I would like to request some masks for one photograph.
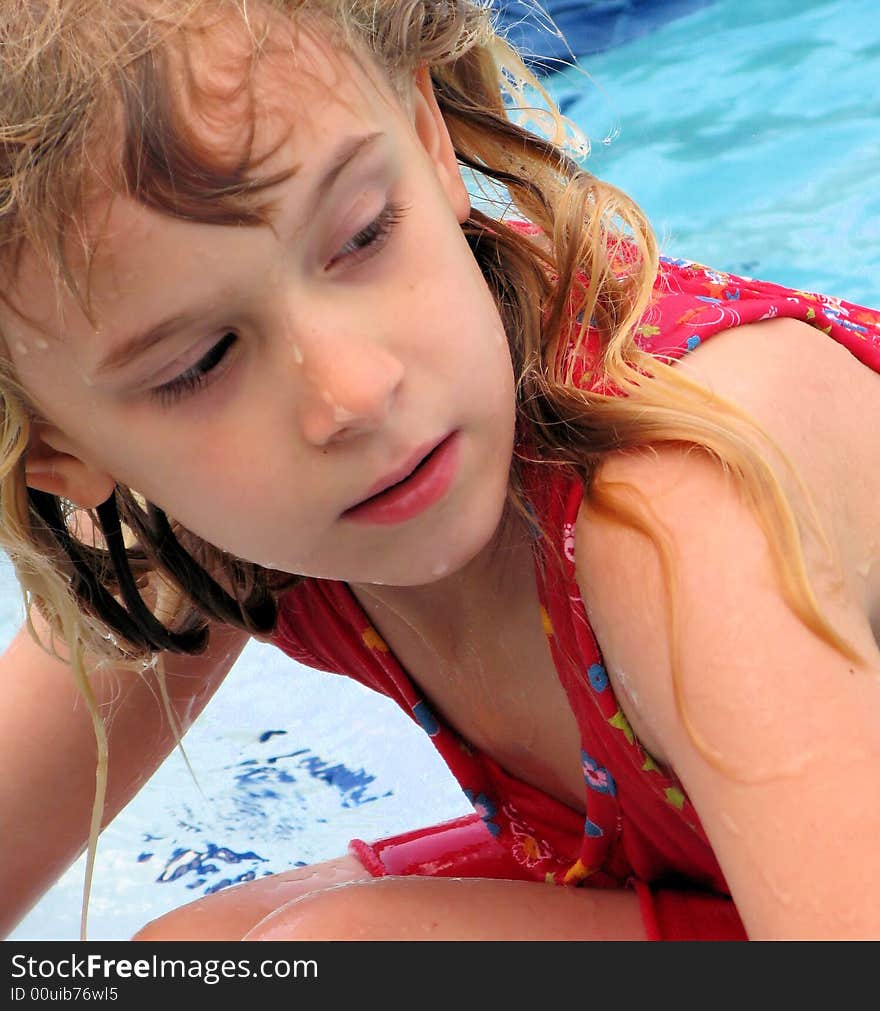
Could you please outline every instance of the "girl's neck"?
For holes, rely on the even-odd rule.
[[[350,584],[350,588],[371,618],[390,613],[440,656],[453,657],[472,636],[477,628],[503,629],[506,617],[517,612],[516,601],[521,593],[531,591],[534,581],[534,568],[531,539],[525,523],[514,511],[508,510],[492,540],[464,567],[446,577],[423,586],[391,586],[371,584]]]

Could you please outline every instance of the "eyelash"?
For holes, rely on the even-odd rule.
[[[150,391],[151,397],[159,401],[163,406],[168,407],[205,386],[209,382],[209,377],[226,355],[229,349],[239,338],[234,332],[228,332],[194,365],[176,378]]]
[[[225,357],[228,351],[238,339],[237,333],[228,332],[209,350],[205,356],[178,377],[152,390],[150,395],[164,406],[170,406],[207,385],[211,374]],[[341,248],[357,245],[356,250],[338,257],[333,263],[352,259],[357,262],[370,258],[382,249],[396,227],[404,218],[410,206],[389,201],[376,219],[360,231]]]
[[[397,225],[403,220],[411,206],[392,202],[387,203],[377,218],[358,233],[342,247],[343,249],[355,243],[362,243],[361,247],[353,253],[346,254],[343,259],[352,257],[359,261],[373,255],[381,249]]]

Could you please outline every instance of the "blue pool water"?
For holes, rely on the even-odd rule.
[[[880,305],[880,21],[874,1],[717,0],[631,41],[580,61],[592,80],[570,69],[547,78],[548,87],[571,118],[594,139],[588,167],[632,194],[646,209],[670,254],[697,259],[717,267]],[[200,784],[194,785],[179,755],[173,755],[102,836],[90,915],[90,936],[96,940],[127,938],[145,921],[183,902],[236,881],[339,855],[355,834],[368,838],[438,821],[466,811],[468,805],[423,734],[391,704],[354,684],[301,667],[269,647],[252,643],[185,741]],[[83,865],[80,860],[22,922],[12,937],[21,940],[77,938]],[[10,639],[21,618],[10,567],[0,563],[0,646]]]
[[[571,69],[557,75],[552,92],[570,116],[594,139],[590,169],[629,192],[645,209],[669,252],[733,271],[876,305],[880,298],[880,13],[874,0],[721,0],[632,43],[583,62],[599,89],[583,89],[581,76]]]

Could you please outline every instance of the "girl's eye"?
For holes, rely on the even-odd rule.
[[[335,259],[340,260],[354,259],[359,261],[368,258],[376,253],[383,247],[398,223],[403,220],[411,206],[389,202],[376,219],[359,232],[342,246],[341,255]]]
[[[234,332],[229,332],[199,361],[176,378],[150,391],[150,396],[165,406],[170,406],[206,386],[210,381],[210,377],[239,338]],[[364,260],[375,254],[384,246],[397,224],[404,218],[410,207],[390,201],[376,219],[359,232],[342,247],[342,255],[337,260]]]
[[[150,396],[158,401],[164,406],[169,406],[202,388],[210,382],[210,376],[225,357],[230,349],[238,340],[237,334],[229,331],[209,350],[205,356],[178,377],[150,391]]]

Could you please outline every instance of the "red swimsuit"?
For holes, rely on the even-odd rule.
[[[559,883],[617,887],[632,881],[692,887],[720,895],[730,894],[698,817],[679,782],[641,747],[618,705],[582,603],[574,572],[574,528],[583,491],[578,481],[538,463],[522,467],[530,504],[564,559],[564,571],[549,563],[535,568],[544,626],[557,670],[580,728],[586,816],[505,772],[495,761],[473,748],[440,721],[381,638],[345,583],[308,579],[284,596],[273,641],[283,650],[307,666],[345,674],[395,700],[427,732],[505,857],[498,874]],[[676,360],[713,335],[737,326],[782,315],[806,321],[842,344],[867,366],[880,373],[880,313],[838,300],[720,273],[684,261],[663,259],[655,284],[655,297],[637,333],[641,348]],[[582,362],[576,380],[591,381]]]

